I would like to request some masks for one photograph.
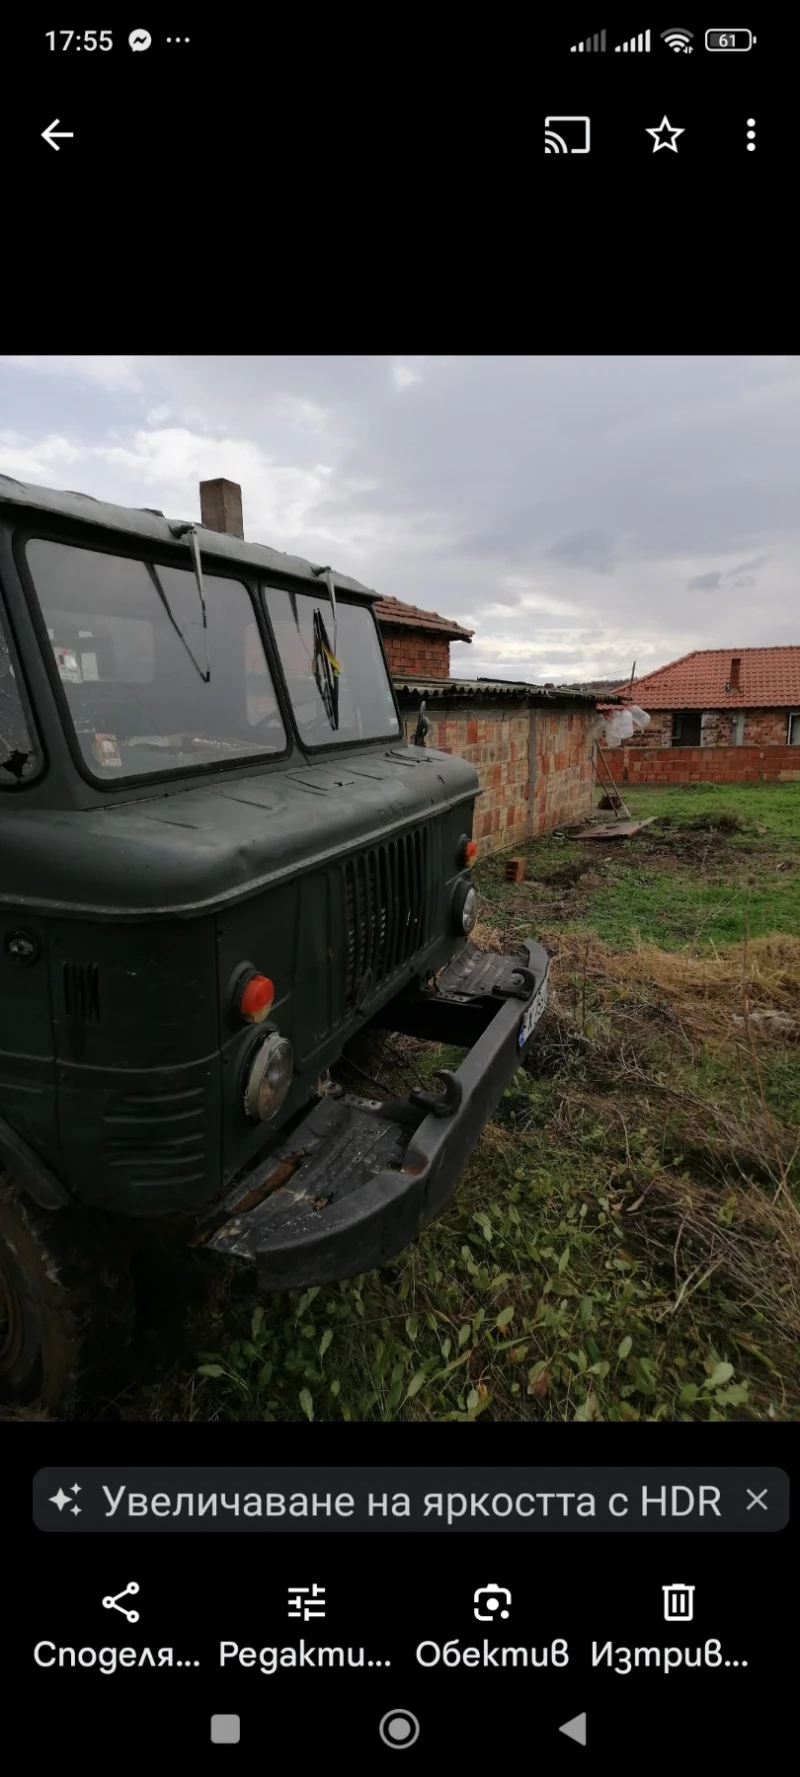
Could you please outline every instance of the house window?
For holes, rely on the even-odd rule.
[[[800,745],[800,712],[794,712],[789,715],[788,734],[788,744]]]
[[[673,715],[672,740],[672,746],[699,746],[701,742],[701,718],[700,713]]]
[[[732,722],[731,744],[736,745],[742,745],[744,737],[745,712],[737,712],[734,716]]]

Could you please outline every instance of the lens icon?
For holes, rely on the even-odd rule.
[[[385,1713],[379,1725],[379,1732],[383,1743],[395,1750],[407,1749],[419,1739],[420,1725],[415,1715],[405,1709],[396,1709]]]

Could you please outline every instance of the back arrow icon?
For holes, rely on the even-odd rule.
[[[59,144],[55,137],[73,139],[74,133],[72,132],[58,129],[59,120],[57,117],[42,133],[43,137],[55,151],[59,151]]]

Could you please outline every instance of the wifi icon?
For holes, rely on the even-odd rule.
[[[692,32],[683,28],[669,28],[661,33],[661,38],[670,49],[677,53],[692,53],[691,40],[693,36]]]

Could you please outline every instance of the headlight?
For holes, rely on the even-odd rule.
[[[275,1115],[286,1097],[293,1077],[293,1052],[290,1042],[276,1033],[271,1033],[257,1051],[247,1074],[244,1097],[245,1109],[248,1117],[268,1122]]]
[[[453,903],[453,919],[456,930],[468,935],[472,930],[476,922],[477,912],[477,896],[475,888],[470,884],[461,882],[455,892]]]

